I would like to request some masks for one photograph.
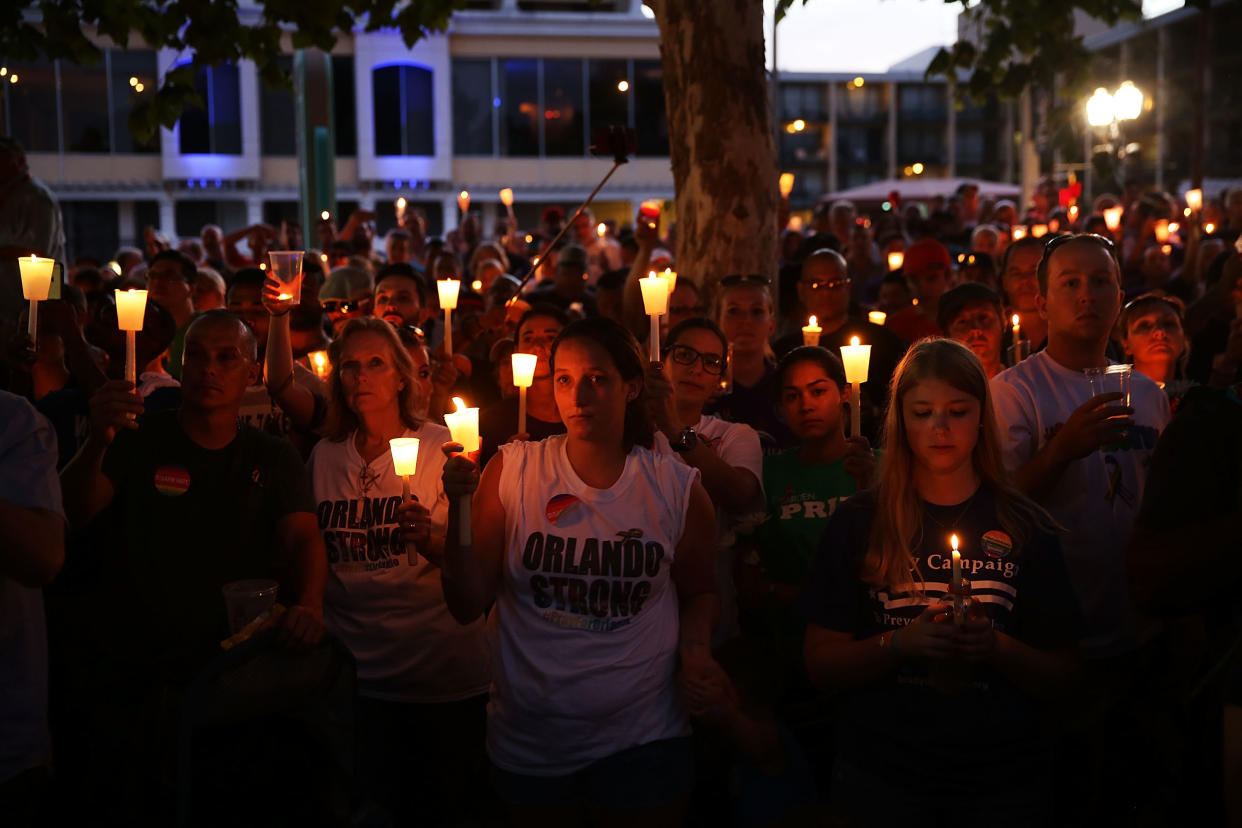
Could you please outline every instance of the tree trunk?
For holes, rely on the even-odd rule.
[[[728,274],[761,274],[775,281],[777,260],[778,175],[766,84],[762,1],[758,0],[650,0],[659,26],[672,168],[676,194],[676,261],[679,278],[688,277],[701,286],[710,286]]]

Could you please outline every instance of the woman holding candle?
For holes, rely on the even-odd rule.
[[[909,825],[912,821],[973,824],[1044,824],[1048,815],[1051,758],[1040,699],[1064,693],[1073,681],[1082,622],[1048,514],[1014,489],[1005,476],[988,384],[977,357],[956,341],[937,339],[918,342],[901,362],[894,377],[878,486],[841,504],[830,521],[798,606],[808,620],[804,656],[812,682],[841,693],[833,797],[843,810],[870,825]],[[952,624],[952,535],[958,535],[964,577],[973,588],[966,618]],[[935,745],[935,761],[928,761],[927,745]]]
[[[449,808],[464,795],[482,737],[487,671],[486,645],[481,623],[460,626],[447,611],[439,579],[448,504],[439,479],[445,456],[437,448],[450,438],[447,428],[421,420],[416,408],[431,392],[424,357],[418,366],[389,323],[372,318],[351,320],[329,350],[332,364],[325,437],[312,451],[309,466],[330,568],[325,597],[325,623],[347,644],[357,660],[359,685],[358,726],[365,794],[403,825],[418,819],[439,825],[449,819]],[[389,440],[404,437],[419,438],[421,447],[410,483],[413,500],[403,500],[403,482],[394,469]],[[420,772],[408,772],[417,762]]]
[[[495,639],[487,740],[495,785],[517,824],[577,825],[588,812],[598,824],[679,825],[689,791],[692,761],[686,712],[675,679],[679,656],[682,683],[692,709],[723,676],[709,652],[717,608],[712,571],[713,509],[696,469],[649,450],[652,434],[643,393],[643,358],[635,337],[611,320],[571,323],[554,342],[550,356],[557,405],[568,433],[539,442],[508,442],[488,464],[480,480],[474,465],[457,456],[445,466],[445,489],[452,500],[473,493],[473,549],[457,545],[457,507],[451,507],[444,563],[445,598],[457,620],[472,624],[490,607]]]

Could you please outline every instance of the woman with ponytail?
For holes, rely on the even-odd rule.
[[[839,694],[838,747],[832,785],[834,805],[867,825],[909,825],[912,820],[953,825],[1044,825],[1050,812],[1051,760],[1042,701],[1065,692],[1074,680],[1081,621],[1050,516],[1014,488],[1004,470],[987,378],[975,354],[947,338],[916,342],[894,372],[877,487],[840,505],[830,522],[798,606],[808,620],[804,657],[813,683]],[[961,555],[961,580],[953,585],[953,536]]]

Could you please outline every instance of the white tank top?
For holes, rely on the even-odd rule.
[[[492,761],[502,769],[530,775],[564,776],[627,748],[689,733],[688,723],[674,679],[679,632],[678,600],[671,572],[697,470],[638,446],[629,453],[621,476],[608,490],[589,487],[575,473],[565,453],[566,436],[560,435],[538,442],[511,442],[500,447],[504,465],[498,488],[506,517],[506,544],[501,586],[490,622],[493,635],[493,677],[488,725],[488,748]]]

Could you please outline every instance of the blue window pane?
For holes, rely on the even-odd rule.
[[[241,154],[240,82],[237,66],[225,65],[213,67],[197,67],[195,75],[195,86],[206,106],[188,106],[183,110],[180,121],[180,154],[210,153],[215,154]]]
[[[538,84],[537,63],[536,59],[508,59],[501,62],[501,154],[513,156],[535,156],[539,154]]]
[[[487,59],[454,59],[452,63],[453,127],[454,137],[454,153],[460,155],[491,155],[493,151],[493,119],[494,103],[491,86],[491,61]]]
[[[433,73],[426,68],[410,65],[377,67],[372,73],[375,139],[376,156],[431,156],[435,154],[433,100]]]
[[[583,155],[585,151],[583,100],[583,66],[581,60],[544,60],[544,99],[543,112],[546,155]]]

